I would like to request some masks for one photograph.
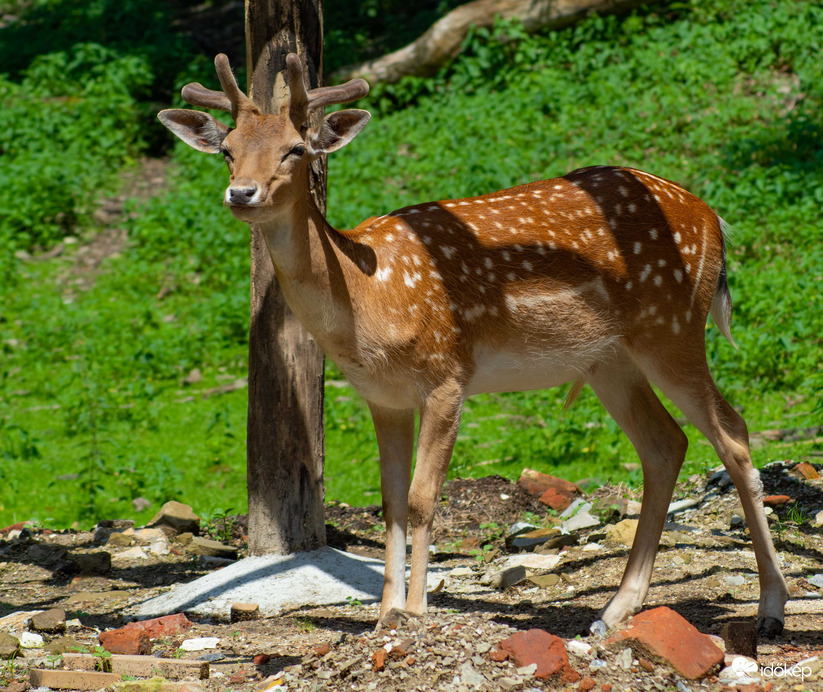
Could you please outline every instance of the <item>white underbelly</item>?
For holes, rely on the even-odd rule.
[[[475,348],[475,371],[465,390],[467,396],[482,393],[521,391],[551,388],[578,378],[582,375],[595,363],[613,349],[613,341],[607,340],[588,349],[553,351],[547,349],[542,351],[507,348],[495,348],[485,345],[480,345]]]

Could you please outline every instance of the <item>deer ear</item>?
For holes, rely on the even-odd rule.
[[[199,111],[186,109],[167,109],[159,112],[158,117],[162,124],[184,142],[195,149],[208,153],[219,153],[222,142],[231,128],[207,113]]]
[[[310,133],[308,143],[315,154],[329,153],[338,150],[347,144],[365,127],[371,116],[368,111],[357,109],[347,109],[329,114],[318,129]]]

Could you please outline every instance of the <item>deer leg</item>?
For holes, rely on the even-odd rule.
[[[627,565],[618,590],[598,616],[603,624],[593,623],[593,632],[600,632],[624,620],[640,610],[648,591],[654,563],[669,503],[688,445],[687,438],[656,396],[642,372],[626,357],[618,361],[599,365],[587,379],[604,406],[633,443],[641,461],[644,479],[642,509]]]
[[[410,409],[402,410],[384,408],[369,403],[379,447],[383,512],[386,525],[386,553],[383,590],[380,612],[381,620],[392,608],[403,608],[405,603],[406,534],[408,514],[408,498],[414,437],[414,411]]]
[[[427,567],[433,520],[438,499],[447,472],[458,430],[463,400],[462,388],[455,382],[449,382],[439,387],[429,395],[420,410],[420,427],[418,438],[416,465],[409,495],[409,506],[412,541],[411,571],[407,604],[407,609],[414,613],[424,613],[427,607]]]
[[[762,504],[762,485],[757,471],[753,468],[749,450],[747,426],[743,419],[719,392],[704,361],[687,370],[688,376],[677,380],[671,374],[651,376],[653,380],[712,444],[735,485],[744,511],[756,558],[760,584],[760,597],[757,622],[758,631],[763,635],[772,638],[783,630],[785,603],[788,599],[788,590],[780,570]]]

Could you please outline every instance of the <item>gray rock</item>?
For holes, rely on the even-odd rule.
[[[626,647],[615,658],[615,664],[624,670],[630,670],[632,664],[633,656],[631,648]]]
[[[200,537],[194,537],[185,548],[187,552],[197,555],[202,555],[232,560],[236,559],[238,554],[237,549],[214,540]]]
[[[688,498],[670,503],[666,514],[673,514],[678,513],[690,508],[695,507],[699,504],[697,500],[692,498]]]
[[[592,508],[592,503],[588,502],[581,498],[578,498],[571,503],[559,516],[564,519],[569,518],[579,512],[589,512]]]
[[[33,615],[30,621],[30,628],[38,632],[55,633],[60,633],[65,631],[66,627],[66,615],[65,610],[58,608],[53,608]]]
[[[823,573],[818,573],[806,580],[809,582],[809,583],[818,588],[823,588]]]
[[[19,638],[4,632],[0,632],[0,659],[5,660],[9,659],[15,656],[19,655],[21,647]]]
[[[147,526],[154,527],[166,527],[175,533],[190,532],[194,534],[199,533],[199,526],[200,520],[199,516],[194,513],[191,507],[182,503],[174,501],[171,501],[164,504],[158,513],[153,517]]]
[[[81,554],[75,554],[71,556],[71,562],[75,567],[78,572],[91,575],[108,573],[111,569],[111,554],[106,551],[98,551],[93,553]]]
[[[462,684],[475,688],[485,685],[487,681],[484,675],[483,675],[476,670],[469,661],[465,661],[459,668],[459,673]]]
[[[518,583],[526,578],[526,568],[522,565],[516,565],[503,570],[487,573],[481,581],[481,583],[487,584],[493,588],[505,589]]]
[[[586,510],[582,510],[562,523],[562,529],[568,533],[600,525],[600,520],[596,517],[592,515]]]

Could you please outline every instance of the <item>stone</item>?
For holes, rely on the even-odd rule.
[[[112,560],[111,553],[104,551],[97,551],[92,553],[74,554],[69,559],[79,573],[87,575],[93,575],[106,574],[111,570]]]
[[[577,639],[567,641],[566,647],[569,652],[577,656],[588,657],[592,655],[592,645]]]
[[[147,633],[142,630],[135,628],[120,628],[120,629],[104,631],[99,636],[99,640],[102,647],[113,654],[142,655],[151,653],[151,642]]]
[[[192,627],[193,623],[182,613],[176,613],[165,616],[132,622],[124,626],[124,629],[133,629],[140,630],[146,633],[150,640],[152,640],[179,635]]]
[[[520,631],[498,644],[498,651],[505,653],[521,668],[532,665],[536,666],[533,674],[539,679],[546,679],[556,676],[560,676],[573,671],[569,663],[565,645],[561,638],[539,629],[531,629],[527,631]]]
[[[0,631],[12,632],[10,631],[18,632],[23,630],[27,627],[30,620],[35,614],[43,612],[39,610],[31,611],[16,611],[0,619]]]
[[[49,654],[58,655],[75,652],[79,649],[84,648],[82,644],[77,641],[74,636],[68,635],[56,638],[47,643],[44,648]]]
[[[40,688],[71,690],[94,690],[103,689],[122,680],[121,676],[116,674],[100,672],[41,669],[35,668],[30,671],[30,682],[33,687]]]
[[[470,568],[464,567],[457,567],[448,572],[449,576],[454,577],[470,577],[474,575],[474,571]]]
[[[592,677],[586,676],[580,682],[578,686],[578,690],[582,692],[587,692],[595,687],[597,683]]]
[[[582,490],[575,484],[560,478],[529,469],[523,469],[517,484],[528,493],[539,498],[544,495],[549,488],[554,488],[558,493],[572,497],[578,496],[582,494]]]
[[[385,649],[381,647],[375,651],[372,655],[372,665],[375,672],[381,671],[385,668],[385,664],[388,653]]]
[[[557,585],[561,580],[560,576],[552,573],[552,574],[541,575],[529,577],[529,581],[539,588],[545,588]]]
[[[518,583],[526,578],[526,568],[521,565],[516,565],[502,570],[489,573],[482,581],[493,588],[501,589],[505,589]]]
[[[562,529],[567,532],[579,531],[580,530],[600,525],[600,520],[587,511],[581,511],[562,523]]]
[[[116,519],[114,520],[102,520],[97,523],[97,528],[116,531],[122,531],[132,529],[134,529],[135,524],[133,520],[127,519]]]
[[[26,551],[26,555],[27,559],[38,564],[49,565],[58,562],[66,557],[68,550],[65,546],[43,543],[36,543],[29,546]]]
[[[800,462],[792,469],[791,473],[797,477],[807,480],[816,480],[820,478],[819,473],[811,463],[807,462]]]
[[[107,545],[114,547],[131,547],[135,542],[135,537],[121,532],[115,532],[110,534],[106,542]]]
[[[763,504],[767,506],[774,507],[781,506],[791,501],[790,497],[786,495],[772,495],[763,497]]]
[[[746,620],[747,621],[734,621],[727,623],[722,626],[720,635],[725,643],[725,651],[730,654],[735,654],[745,656],[753,659],[757,659],[757,647],[758,635],[756,626],[754,622]]]
[[[5,632],[0,632],[0,659],[7,660],[15,656],[19,655],[21,648],[20,641],[17,637]]]
[[[675,514],[696,506],[699,504],[697,500],[692,498],[688,498],[670,503],[666,514]]]
[[[615,524],[609,525],[606,529],[606,536],[605,540],[607,544],[618,545],[622,545],[627,547],[631,547],[637,530],[638,520],[632,519],[625,519]]]
[[[822,509],[815,514],[815,525],[819,527],[823,525],[823,509]]]
[[[34,649],[43,648],[45,643],[44,638],[39,634],[27,631],[23,631],[20,636],[20,647],[28,649]]]
[[[609,520],[621,518],[627,513],[628,501],[627,499],[619,495],[612,494],[595,499],[592,510],[598,515]]]
[[[64,632],[66,628],[66,611],[60,608],[53,608],[33,615],[29,623],[30,628],[36,631],[41,632],[52,633],[51,634]]]
[[[634,500],[628,500],[626,506],[626,512],[627,516],[639,516],[641,512],[642,508],[642,503]]]
[[[141,546],[134,546],[116,554],[114,559],[118,561],[135,560],[145,560],[149,559],[149,556]]]
[[[190,532],[181,533],[174,538],[174,542],[178,543],[184,546],[188,545],[194,537],[194,534]]]
[[[510,537],[506,542],[507,547],[518,549],[525,549],[544,544],[554,537],[561,535],[560,529],[556,528],[544,528],[526,532]]]
[[[722,579],[727,585],[732,586],[741,586],[745,584],[745,578],[741,575],[725,575]]]
[[[641,613],[630,619],[628,625],[611,636],[605,642],[607,646],[624,646],[628,644],[636,654],[653,661],[659,661],[667,664],[683,677],[692,680],[697,680],[719,669],[723,663],[724,654],[714,643],[710,637],[701,633],[683,617],[667,607],[659,607]]]
[[[151,544],[159,541],[166,542],[168,539],[165,532],[159,528],[143,528],[134,530],[133,534],[134,538],[144,544]]]
[[[219,637],[200,637],[185,640],[181,643],[179,648],[185,651],[198,651],[216,648],[219,643]]]
[[[622,669],[626,671],[631,669],[633,657],[633,653],[631,648],[628,647],[621,650],[615,658],[615,664]]]
[[[591,502],[588,502],[582,498],[578,498],[570,504],[571,505],[558,516],[562,519],[567,519],[579,512],[587,512],[591,510],[593,506]]]
[[[483,675],[476,670],[469,661],[465,661],[460,667],[458,671],[460,677],[461,683],[475,689],[485,685],[487,681],[484,675]]]
[[[818,588],[823,588],[823,573],[818,573],[807,579],[810,584]]]
[[[231,560],[236,560],[238,555],[237,549],[223,544],[215,540],[199,537],[193,537],[186,547],[187,552],[194,554],[207,556]]]
[[[159,511],[148,524],[149,527],[165,527],[177,534],[186,532],[190,532],[195,535],[199,533],[200,517],[194,513],[191,507],[182,503],[175,501],[169,501],[164,504]]]
[[[561,534],[551,538],[542,545],[535,548],[536,552],[543,553],[549,551],[555,551],[562,548],[576,545],[579,541],[579,536],[575,532],[570,534]]]
[[[231,622],[235,622],[255,620],[260,619],[260,608],[258,604],[254,603],[235,603],[231,605],[230,618]]]
[[[130,680],[122,681],[108,688],[112,692],[206,692],[206,689],[201,685],[195,682],[190,681],[186,682],[170,682],[161,677],[154,677],[147,680]],[[245,676],[241,675],[239,682],[246,682]]]
[[[545,570],[553,569],[563,558],[559,555],[547,555],[531,553],[527,553],[511,556],[505,561],[505,568],[521,566],[528,569]]]

